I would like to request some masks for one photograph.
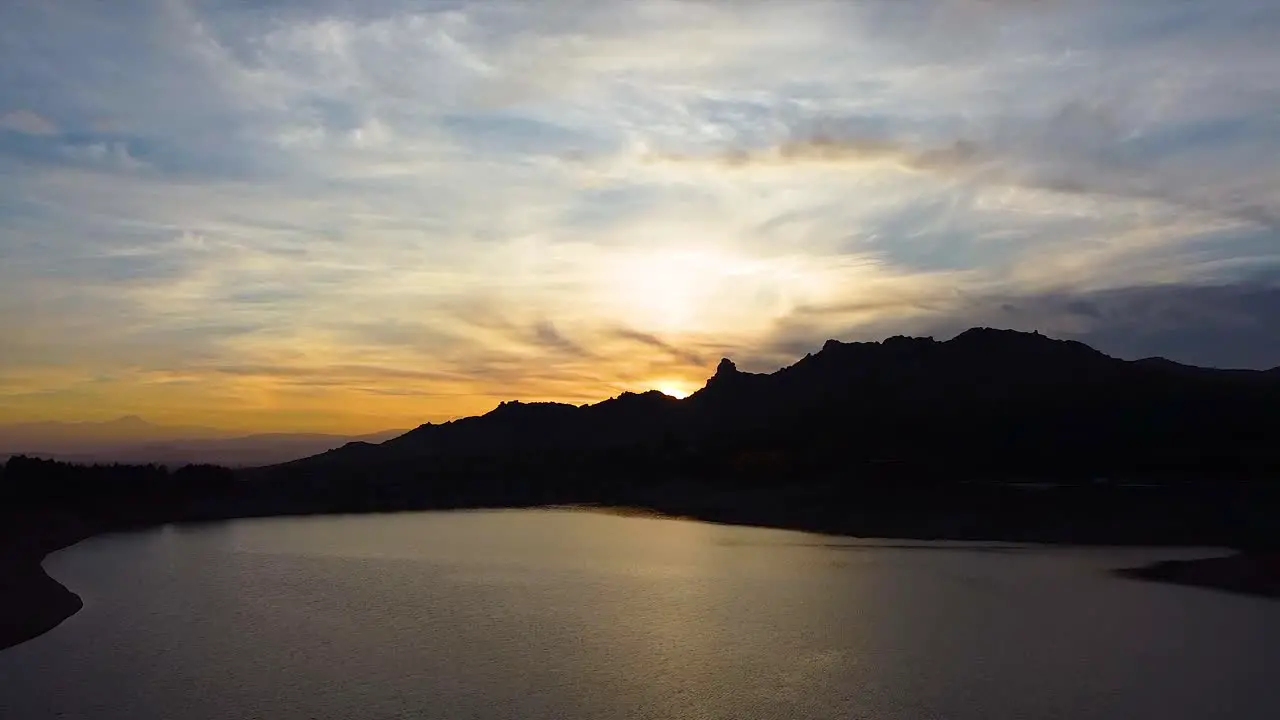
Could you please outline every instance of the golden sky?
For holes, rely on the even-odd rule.
[[[1273,308],[1280,231],[1278,14],[1251,0],[1218,3],[988,2],[981,0],[714,2],[230,2],[181,0],[93,3],[4,2],[0,23],[0,423],[141,415],[153,422],[257,430],[373,431],[483,412],[505,399],[592,402],[629,390],[694,391],[726,354],[746,369],[771,370],[819,347],[825,338],[877,338],[901,332],[945,332],[978,321],[1083,338],[1131,355],[1168,351],[1223,364],[1280,363],[1280,341],[1256,342]],[[1223,326],[1239,330],[1230,342],[1195,341]]]

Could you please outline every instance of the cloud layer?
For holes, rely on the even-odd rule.
[[[831,338],[951,331],[976,321],[1076,336],[1128,357],[1163,353],[1185,361],[1257,367],[1280,364],[1276,276],[1280,252],[1280,11],[1264,0],[1035,3],[950,0],[887,2],[502,2],[127,0],[117,3],[18,0],[0,5],[0,421],[100,418],[119,414],[256,429],[367,430],[479,412],[506,398],[592,401],[626,390],[697,385],[723,353],[764,370]]]

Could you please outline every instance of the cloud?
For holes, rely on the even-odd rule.
[[[1073,103],[1046,118],[1033,121],[1000,121],[984,131],[988,136],[980,139],[968,137],[929,142],[899,138],[851,135],[822,131],[809,135],[799,134],[763,148],[731,148],[706,156],[658,153],[646,155],[647,162],[710,163],[727,169],[778,168],[812,166],[849,167],[883,165],[913,172],[936,174],[957,181],[980,186],[1020,186],[1070,195],[1096,195],[1156,201],[1280,230],[1280,201],[1269,186],[1270,176],[1207,177],[1191,163],[1175,163],[1154,154],[1159,138],[1136,139],[1106,121],[1103,111]],[[826,122],[839,127],[839,121]]]
[[[912,149],[903,141],[875,138],[841,138],[824,134],[785,140],[777,145],[759,149],[731,149],[712,156],[709,161],[731,168],[746,168],[754,166],[778,166],[820,164],[866,164],[885,163],[897,165],[909,170],[941,170],[962,168],[980,164],[979,150],[974,143],[964,140],[957,140],[949,147],[934,149]],[[705,161],[697,156],[673,154],[657,154],[649,156],[650,161],[684,163]]]
[[[67,145],[62,148],[64,154],[70,159],[76,162],[128,172],[143,168],[145,164],[132,156],[126,144],[119,142],[97,142],[79,145]]]
[[[0,242],[2,419],[73,416],[87,407],[249,427],[361,430],[480,411],[507,397],[585,401],[674,380],[696,384],[709,369],[703,361],[730,353],[754,370],[785,364],[830,336],[890,334],[970,321],[1042,322],[1117,344],[1165,316],[1145,314],[1154,289],[1201,336],[1269,305],[1266,294],[1195,293],[1194,288],[1247,288],[1279,260],[1278,91],[1280,20],[1263,0],[1230,0],[1212,5],[911,0],[900,3],[412,3],[407,0],[235,3],[167,0],[119,4],[0,3]],[[1166,339],[1190,356],[1254,362],[1267,352],[1241,332],[1217,337],[1212,358]],[[1194,315],[1191,297],[1232,312]]]
[[[54,135],[58,134],[58,129],[53,123],[28,109],[19,109],[7,113],[0,117],[0,129],[29,135],[44,136]]]
[[[626,329],[618,329],[615,334],[621,338],[663,351],[679,361],[695,367],[706,365],[706,358],[693,351],[677,347],[652,334]]]
[[[556,329],[555,325],[548,321],[541,321],[534,326],[534,337],[540,345],[568,355],[585,358],[593,357],[593,353],[589,350],[567,338]]]
[[[1008,299],[1008,307],[997,314],[980,302],[956,319],[965,323],[969,316],[1004,320],[1001,324],[1022,328],[1034,326],[1060,336],[1082,340],[1103,350],[1127,358],[1159,356],[1194,365],[1264,369],[1280,366],[1280,286],[1264,283],[1198,286],[1172,285],[1126,288],[1087,295],[1082,298],[1052,295]]]
[[[1280,286],[1268,278],[1228,285],[1164,284],[1118,288],[1099,291],[972,295],[955,297],[923,314],[892,320],[874,319],[853,325],[838,323],[839,330],[828,335],[842,339],[878,340],[893,334],[916,334],[946,338],[978,325],[1040,332],[1056,337],[1081,341],[1126,360],[1158,356],[1188,364],[1215,367],[1265,369],[1280,366]],[[819,347],[827,335],[812,327],[812,314],[839,313],[841,308],[810,309],[808,319],[801,315],[782,324],[774,343],[794,352]]]

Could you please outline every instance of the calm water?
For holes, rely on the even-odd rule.
[[[86,609],[45,637],[0,653],[0,718],[96,718],[190,720],[205,718],[518,718],[524,720],[590,718],[872,718],[880,720],[1092,718],[1137,719],[1280,718],[1280,602],[1113,578],[1105,570],[1178,554],[1166,551],[1057,549],[849,542],[797,533],[571,512],[523,511],[244,521],[94,539],[49,558],[47,568],[86,600]]]

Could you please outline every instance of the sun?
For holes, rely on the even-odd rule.
[[[677,399],[684,399],[693,393],[685,384],[673,381],[664,381],[655,385],[655,389],[664,394]]]

